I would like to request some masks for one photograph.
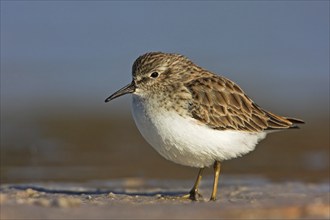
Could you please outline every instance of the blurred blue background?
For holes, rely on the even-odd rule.
[[[93,110],[106,109],[102,101],[110,93],[131,80],[131,64],[138,56],[148,51],[158,51],[182,53],[209,70],[225,75],[238,83],[253,97],[263,103],[270,99],[275,106],[280,105],[280,109],[293,108],[303,110],[317,108],[329,110],[329,2],[323,1],[253,2],[132,2],[82,1],[74,2],[6,1],[1,4],[1,107],[20,110],[44,103],[53,105],[59,102],[78,103]]]
[[[131,65],[138,56],[149,51],[157,51],[181,53],[187,56],[200,66],[227,77],[238,83],[259,105],[276,113],[305,119],[315,129],[320,127],[317,123],[322,122],[322,132],[329,132],[329,1],[222,1],[194,2],[107,1],[1,1],[1,141],[3,178],[9,181],[16,178],[8,175],[10,168],[29,165],[8,162],[21,153],[12,150],[17,146],[36,149],[36,143],[45,134],[41,131],[39,120],[65,114],[69,118],[73,115],[79,114],[109,117],[108,125],[112,126],[110,118],[122,115],[129,120],[129,97],[119,99],[109,104],[103,104],[104,98],[131,81]],[[321,140],[323,148],[328,150],[329,145],[328,136],[324,135],[314,140]],[[60,137],[55,135],[54,139],[64,142]],[[111,130],[105,123],[102,128]]]

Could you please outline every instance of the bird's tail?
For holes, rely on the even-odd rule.
[[[268,130],[269,129],[271,130],[276,129],[274,130],[280,129],[284,129],[299,128],[297,124],[303,124],[305,123],[303,120],[289,117],[285,117],[277,115],[273,113],[266,111],[264,111],[269,118],[268,122],[269,124]]]
[[[291,127],[289,128],[298,128],[300,127],[296,124],[305,124],[305,122],[303,120],[295,118],[287,117],[285,117],[286,119],[292,123],[293,123]]]

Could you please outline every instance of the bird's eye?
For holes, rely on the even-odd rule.
[[[158,72],[155,72],[151,73],[150,77],[155,78],[156,78],[160,75],[159,74]]]

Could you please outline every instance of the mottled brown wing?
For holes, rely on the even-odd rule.
[[[224,130],[224,129],[235,130],[240,130],[252,132],[258,132],[270,129],[281,129],[294,127],[294,124],[288,119],[263,110],[258,106],[248,97],[244,93],[235,83],[223,77],[217,76],[208,77],[204,77],[185,83],[191,93],[193,98],[190,104],[190,112],[194,118],[202,122],[215,129]]]

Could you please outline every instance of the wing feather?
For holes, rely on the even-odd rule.
[[[282,129],[294,127],[294,122],[302,122],[298,119],[291,119],[276,115],[264,110],[257,105],[233,82],[223,77],[213,75],[210,78],[209,74],[207,77],[202,77],[185,83],[185,85],[192,94],[192,99],[190,103],[190,112],[194,118],[207,125],[215,129],[224,130],[241,130],[251,132],[259,132],[270,129]]]

